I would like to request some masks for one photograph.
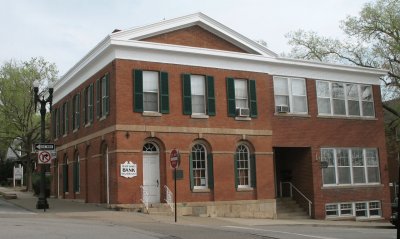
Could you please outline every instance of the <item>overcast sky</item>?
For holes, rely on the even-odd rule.
[[[0,31],[1,37],[0,52],[0,64],[11,59],[18,60],[26,60],[36,56],[42,56],[48,61],[56,63],[60,71],[60,77],[68,70],[109,33],[116,29],[125,29],[157,22],[163,19],[169,19],[198,12],[202,12],[210,17],[253,40],[265,40],[268,44],[268,48],[276,53],[289,52],[290,48],[284,35],[289,32],[299,29],[312,30],[326,36],[341,37],[340,22],[350,15],[354,16],[358,14],[364,4],[373,0],[108,0],[0,0]]]

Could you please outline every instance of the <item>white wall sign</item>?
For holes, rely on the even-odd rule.
[[[136,176],[137,176],[137,164],[135,164],[130,161],[126,161],[126,162],[120,165],[120,175],[123,177],[128,178],[132,178]]]

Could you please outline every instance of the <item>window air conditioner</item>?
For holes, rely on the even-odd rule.
[[[250,113],[249,109],[247,108],[237,108],[236,110],[237,116],[242,117],[248,117]]]
[[[289,112],[289,107],[285,105],[280,105],[276,106],[276,112],[279,113],[285,113]]]

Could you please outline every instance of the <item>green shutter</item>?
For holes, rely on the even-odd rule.
[[[250,108],[250,117],[254,118],[257,117],[258,114],[257,109],[257,105],[256,88],[256,84],[255,80],[249,80],[249,90]]]
[[[52,111],[52,115],[51,113],[52,117],[52,134],[54,140],[57,136],[56,135],[56,109],[55,109],[53,110]]]
[[[100,79],[97,79],[96,82],[96,114],[97,118],[100,118],[101,116],[101,86]]]
[[[190,74],[182,74],[182,82],[183,88],[182,86],[183,102],[183,114],[186,115],[191,115],[192,113],[191,91],[191,85],[190,78]]]
[[[255,188],[256,186],[256,158],[255,154],[251,154],[250,157],[250,165],[251,181],[251,187]]]
[[[105,102],[105,110],[104,115],[109,115],[110,111],[110,75],[108,72],[105,76],[105,80],[106,88],[105,86],[106,90],[105,95],[106,98],[104,104]]]
[[[215,98],[214,85],[214,77],[212,76],[207,76],[207,107],[208,115],[211,116],[215,116],[216,114]]]
[[[164,114],[168,114],[169,112],[169,90],[168,77],[168,73],[166,72],[161,72],[160,75],[160,97],[160,112]]]
[[[211,190],[212,189],[214,188],[214,184],[213,167],[213,156],[211,153],[207,155],[207,170],[208,182],[208,186]]]
[[[235,180],[234,178],[235,182],[235,186],[236,190],[238,187],[239,181],[238,166],[237,168],[238,164],[237,166],[238,162],[238,155],[235,151],[234,158],[234,170]]]
[[[142,70],[134,70],[133,74],[133,78],[134,84],[133,82],[134,88],[134,103],[133,101],[134,108],[134,112],[143,112],[143,74]]]
[[[89,100],[89,106],[90,104],[89,111],[89,122],[93,123],[94,113],[93,96],[93,83],[91,83],[89,87],[89,94],[88,92],[89,98],[88,96]]]
[[[77,177],[77,162],[74,162],[73,165],[73,188],[74,192],[77,192],[78,187],[77,180],[78,182]]]
[[[192,154],[190,151],[189,156],[189,168],[190,184],[190,189],[193,190],[194,188],[194,184],[193,169]]]
[[[77,100],[78,102],[76,108],[77,106],[76,112],[77,110],[77,114],[76,118],[77,116],[76,123],[77,124],[76,127],[79,128],[80,126],[80,106],[81,108],[80,99],[80,95],[78,92],[77,96]]]
[[[63,166],[63,188],[64,190],[62,191],[67,192],[68,192],[68,166],[69,165],[65,164]]]
[[[83,89],[81,95],[83,100],[82,104],[83,102],[82,106],[83,105],[82,109],[83,119],[83,127],[85,126],[87,122],[86,109],[87,100],[86,99],[86,87],[84,90]]]
[[[67,101],[66,104],[66,114],[65,116],[66,132],[64,133],[68,134],[69,132],[69,119],[70,105],[70,101]]]
[[[230,117],[235,117],[236,115],[235,97],[234,79],[232,78],[226,78],[227,88],[227,97],[228,115]]]

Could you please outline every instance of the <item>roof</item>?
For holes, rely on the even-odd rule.
[[[152,24],[114,32],[108,35],[100,42],[54,84],[54,103],[56,103],[97,72],[115,59],[124,59],[186,65],[250,71],[267,73],[271,75],[279,75],[349,82],[361,82],[367,84],[379,84],[379,77],[385,75],[387,71],[376,69],[332,64],[279,57],[276,53],[220,23],[200,12],[193,14],[159,22]],[[222,50],[143,41],[143,39],[190,27],[198,26],[243,50],[243,52],[237,52]]]

